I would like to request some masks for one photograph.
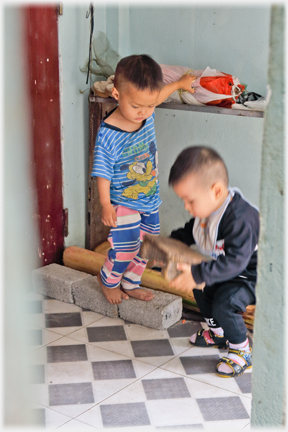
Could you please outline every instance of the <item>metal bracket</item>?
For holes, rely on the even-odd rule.
[[[63,210],[63,233],[64,237],[67,237],[69,233],[68,230],[68,208],[64,209]]]

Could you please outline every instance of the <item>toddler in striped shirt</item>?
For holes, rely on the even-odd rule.
[[[112,95],[118,102],[118,106],[103,119],[97,134],[92,173],[97,179],[100,203],[102,208],[101,219],[104,224],[111,227],[108,239],[111,245],[107,257],[98,277],[103,292],[109,302],[113,304],[120,304],[123,298],[127,300],[129,296],[148,301],[153,298],[152,292],[139,287],[142,274],[148,261],[139,257],[139,251],[141,242],[145,233],[158,235],[160,230],[159,217],[159,207],[161,203],[159,192],[158,169],[158,158],[154,125],[155,107],[163,102],[170,94],[179,89],[186,90],[193,94],[192,82],[197,78],[191,75],[185,75],[177,81],[164,86],[161,67],[148,55],[133,55],[123,58],[118,64],[115,72],[114,85]]]

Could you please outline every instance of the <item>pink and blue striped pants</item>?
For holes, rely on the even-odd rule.
[[[111,227],[108,239],[111,245],[108,255],[100,272],[101,280],[104,286],[112,289],[118,287],[122,278],[121,286],[126,290],[131,290],[139,287],[142,274],[147,264],[147,260],[139,257],[139,251],[141,243],[145,234],[159,235],[160,230],[159,215],[159,210],[149,213],[139,212],[120,205],[114,205],[116,211],[117,219],[117,227]]]

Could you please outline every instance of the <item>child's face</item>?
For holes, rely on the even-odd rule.
[[[148,89],[144,90],[139,90],[133,85],[129,83],[125,83],[122,88],[121,86],[119,91],[114,87],[112,94],[116,100],[117,98],[119,105],[119,109],[123,117],[127,120],[135,124],[141,124],[142,122],[153,114],[160,93],[160,89],[152,92]]]
[[[208,186],[203,183],[197,174],[191,174],[181,180],[173,186],[175,193],[183,200],[185,209],[192,215],[195,217],[206,218],[217,209],[219,205],[219,201],[214,186]]]

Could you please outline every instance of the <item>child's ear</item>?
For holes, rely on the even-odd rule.
[[[217,182],[213,184],[212,189],[216,200],[217,198],[217,200],[222,197],[223,191],[223,186],[221,182]]]
[[[113,97],[114,97],[114,99],[118,100],[119,98],[119,93],[117,89],[115,88],[117,87],[113,87],[111,92]]]

